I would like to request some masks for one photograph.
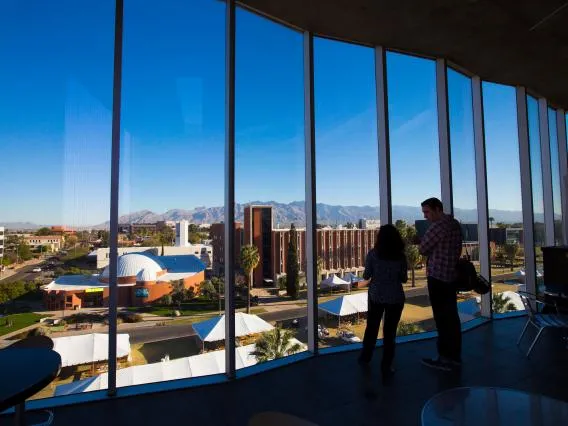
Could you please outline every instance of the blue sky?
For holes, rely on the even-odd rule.
[[[4,0],[0,5],[0,176],[1,183],[0,222],[29,221],[44,224],[88,225],[108,221],[109,213],[114,4],[112,0],[56,0]],[[120,208],[121,214],[146,208],[161,214],[169,209],[222,205],[224,156],[224,3],[217,1],[147,1],[125,0]],[[301,34],[239,9],[237,15],[236,124],[236,201],[271,200],[286,202],[304,199],[304,158],[303,63]],[[329,40],[315,39],[315,90],[317,169],[317,201],[331,204],[378,205],[379,194],[373,49]],[[440,194],[434,62],[390,52],[387,59],[393,204],[416,206],[425,197]],[[490,208],[517,210],[521,207],[514,89],[494,84],[484,84],[485,116]],[[469,79],[450,71],[449,88],[455,207],[475,208],[474,165]]]

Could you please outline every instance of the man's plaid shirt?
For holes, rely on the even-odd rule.
[[[436,279],[446,282],[454,282],[457,278],[457,266],[462,250],[462,240],[461,227],[458,221],[448,215],[444,215],[441,219],[432,223],[422,239],[420,246],[420,253],[428,257],[427,262],[427,275]]]

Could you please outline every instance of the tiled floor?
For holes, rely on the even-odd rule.
[[[387,386],[381,384],[377,368],[382,349],[376,351],[377,358],[370,374],[366,375],[356,365],[357,352],[350,352],[321,356],[227,384],[177,391],[167,392],[59,408],[55,410],[55,425],[169,425],[246,425],[251,416],[260,411],[275,410],[297,415],[321,425],[419,425],[421,408],[431,396],[444,389],[457,386],[483,385],[515,388],[568,401],[568,351],[559,334],[547,331],[528,361],[516,345],[516,340],[524,323],[524,318],[497,320],[464,334],[464,366],[461,376],[430,370],[420,364],[420,357],[434,355],[435,340],[399,344],[396,357],[397,371],[393,383]],[[526,338],[523,346],[526,350],[530,339]]]

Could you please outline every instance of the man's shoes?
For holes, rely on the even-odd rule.
[[[440,358],[435,359],[427,358],[423,358],[421,362],[424,365],[431,368],[441,370],[441,371],[450,372],[456,369],[456,366],[452,365],[452,361],[445,360]]]

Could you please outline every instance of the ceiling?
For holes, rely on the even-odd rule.
[[[568,75],[568,0],[284,0],[239,0],[239,4],[272,19],[303,30],[308,30],[317,35],[370,45],[381,45],[387,48],[433,57],[443,57],[483,79],[504,84],[525,86],[536,96],[546,97],[553,106],[568,109],[568,85],[565,80]]]

